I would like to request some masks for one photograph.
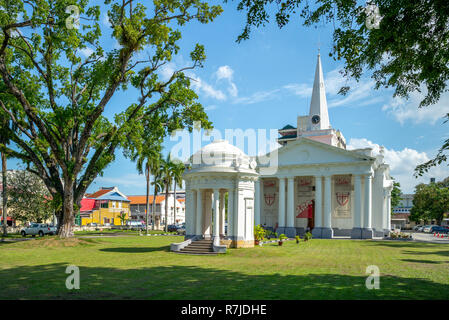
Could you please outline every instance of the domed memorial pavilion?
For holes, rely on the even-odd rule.
[[[186,186],[186,237],[192,239],[204,238],[213,240],[214,247],[220,245],[220,239],[224,240],[224,244],[234,247],[246,247],[254,245],[254,183],[257,179],[256,162],[238,148],[223,140],[217,140],[205,146],[190,157],[189,162],[189,167],[185,172],[183,176]],[[225,210],[225,196],[227,192],[227,220]]]

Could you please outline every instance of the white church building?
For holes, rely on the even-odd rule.
[[[376,156],[371,148],[352,150],[347,150],[344,135],[332,127],[329,118],[321,60],[318,56],[309,114],[297,118],[296,127],[288,125],[279,130],[276,171],[266,170],[268,165],[258,163],[257,158],[246,155],[243,151],[223,140],[215,141],[196,152],[190,159],[190,163],[184,174],[186,186],[186,236],[187,244],[200,239],[211,239],[215,251],[220,251],[225,247],[250,247],[254,245],[254,226],[259,224],[278,233],[283,233],[290,237],[310,231],[315,238],[349,237],[355,239],[370,239],[387,235],[390,229],[390,196],[393,185],[389,172],[389,165],[384,162],[383,150]]]

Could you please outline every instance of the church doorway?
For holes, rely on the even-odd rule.
[[[308,230],[312,231],[314,229],[315,211],[315,201],[313,200],[311,200],[311,204],[309,206],[308,222],[307,226]]]

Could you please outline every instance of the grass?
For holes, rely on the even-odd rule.
[[[75,236],[96,235],[139,235],[139,230],[116,229],[102,229],[104,230],[84,231],[78,231],[74,232]],[[148,230],[149,235],[150,234],[161,234],[165,233],[165,231],[157,230]],[[143,229],[140,233],[145,234],[146,233],[145,229]],[[175,233],[173,232],[167,232],[173,234]]]
[[[442,244],[408,242],[325,240],[314,239],[307,242],[286,241],[281,247],[275,243],[249,249],[230,249],[227,254],[216,256],[193,256],[176,254],[169,251],[170,242],[179,242],[182,238],[174,236],[154,237],[78,238],[67,240],[46,237],[17,243],[0,243],[0,299],[449,299],[449,246]],[[380,290],[369,290],[365,287],[366,269],[370,265],[377,265],[381,271]],[[80,268],[80,290],[66,290],[66,266],[73,264]]]

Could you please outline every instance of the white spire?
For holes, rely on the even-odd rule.
[[[321,63],[320,54],[318,54],[317,63],[314,82],[309,114],[310,122],[310,128],[313,130],[318,130],[329,129],[330,127],[326,97],[325,90],[323,73]]]

